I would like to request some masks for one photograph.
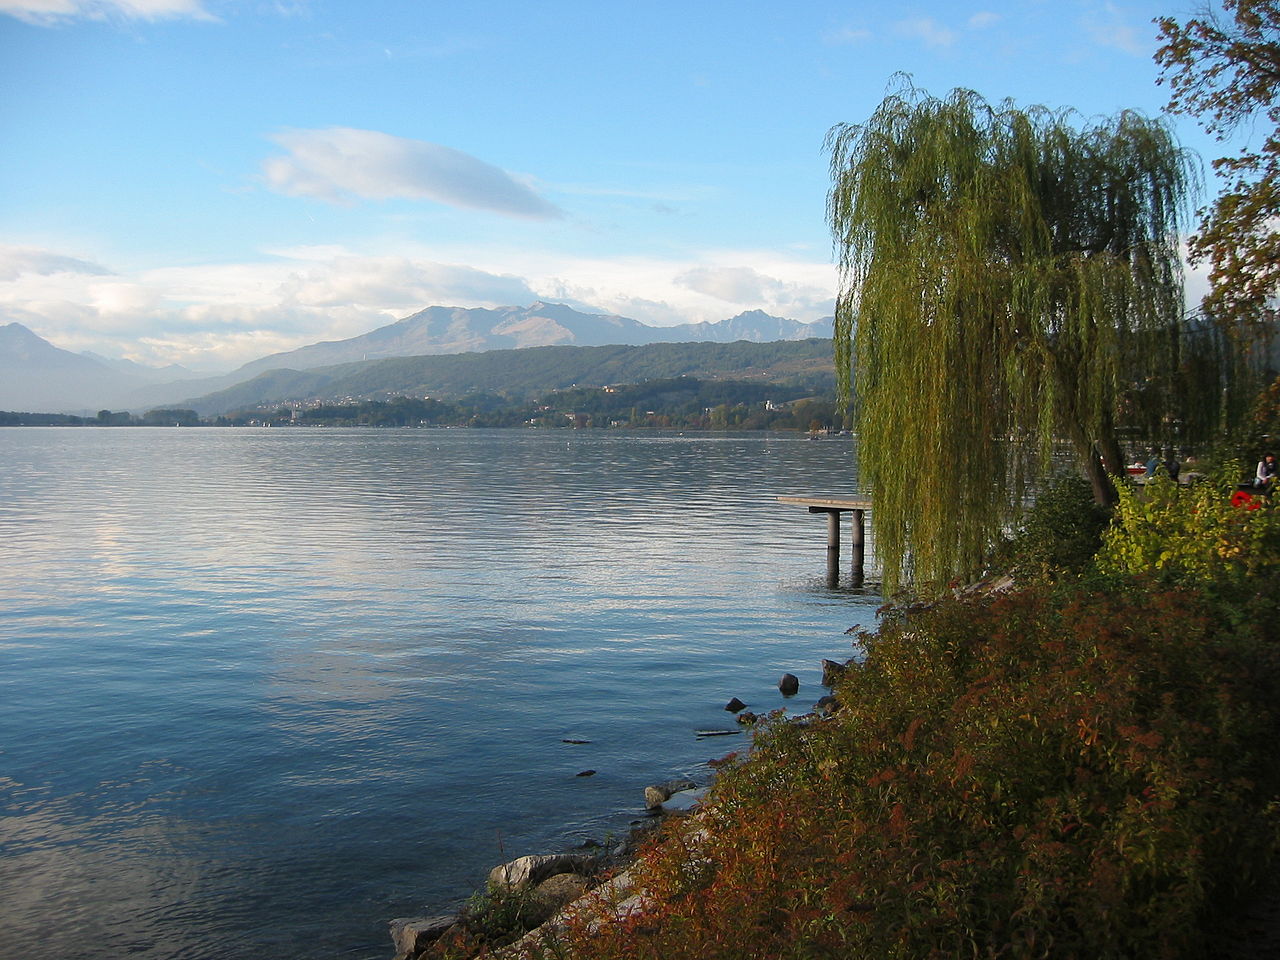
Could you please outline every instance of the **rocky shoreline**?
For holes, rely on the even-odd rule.
[[[633,821],[626,838],[611,847],[592,842],[572,852],[523,856],[491,868],[485,890],[472,898],[460,912],[391,919],[390,933],[395,949],[394,960],[423,960],[445,944],[466,953],[468,943],[494,957],[520,957],[532,939],[547,936],[587,910],[617,917],[634,913],[643,905],[643,894],[636,890],[631,868],[641,842],[668,817],[693,815],[708,786],[685,777],[646,786],[643,791],[646,818]],[[725,706],[741,727],[750,727],[760,719],[735,696]],[[835,697],[828,694],[815,702],[812,713],[796,717],[798,721],[827,715],[839,708]],[[830,660],[822,660],[822,686],[830,688],[849,664]],[[788,672],[779,680],[778,689],[787,700],[799,694],[799,679]],[[700,738],[734,733],[738,730],[700,730],[695,733]]]

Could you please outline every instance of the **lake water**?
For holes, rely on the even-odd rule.
[[[774,501],[777,494],[853,494],[856,465],[851,441],[770,435],[661,436],[559,431],[4,428],[0,436],[0,956],[234,960],[391,957],[388,918],[446,911],[474,890],[496,862],[619,834],[642,812],[644,785],[683,774],[705,781],[707,760],[749,745],[744,735],[699,739],[697,730],[737,728],[723,704],[736,695],[756,711],[805,712],[821,694],[819,660],[849,656],[848,627],[874,623],[875,595],[824,586],[825,519]],[[801,677],[800,696],[784,702],[775,685],[786,671]]]

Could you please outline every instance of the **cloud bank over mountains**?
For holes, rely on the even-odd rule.
[[[809,322],[832,314],[836,276],[831,265],[751,251],[718,251],[705,254],[697,267],[682,259],[575,257],[533,250],[470,250],[475,266],[436,257],[453,252],[416,247],[403,253],[359,252],[332,245],[271,251],[254,262],[196,264],[137,270],[115,269],[75,254],[12,246],[0,248],[0,323],[16,321],[71,350],[88,350],[154,365],[177,363],[196,369],[228,369],[268,353],[285,351],[314,341],[344,339],[389,322],[425,304],[491,308],[551,299],[584,311],[625,315],[652,326],[718,321],[731,314],[759,309],[771,314]]]

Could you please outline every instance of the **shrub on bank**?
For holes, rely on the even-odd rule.
[[[1107,574],[1147,576],[1164,583],[1194,585],[1239,600],[1259,593],[1280,570],[1280,513],[1270,499],[1235,489],[1241,466],[1234,462],[1226,464],[1214,479],[1186,489],[1164,478],[1139,489],[1121,487],[1116,514],[1097,559],[1099,569]]]
[[[838,690],[844,708],[832,719],[803,725],[777,718],[759,737],[751,757],[727,763],[705,809],[706,836],[670,840],[647,855],[655,901],[642,917],[593,932],[571,955],[596,958],[895,957],[1201,957],[1215,918],[1261,875],[1277,849],[1276,798],[1280,775],[1275,755],[1279,672],[1271,624],[1223,617],[1215,602],[1195,590],[1113,586],[1104,592],[1042,586],[999,597],[956,599],[889,615],[877,634],[860,636],[866,659],[847,673]]]
[[[1077,577],[1090,569],[1111,518],[1108,511],[1096,503],[1091,484],[1079,475],[1065,474],[1052,479],[1038,495],[1012,538],[1000,544],[991,562],[994,568],[1011,573],[1020,581]]]

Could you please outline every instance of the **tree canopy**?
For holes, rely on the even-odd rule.
[[[1181,24],[1172,18],[1157,19],[1163,44],[1155,55],[1164,72],[1160,82],[1170,85],[1170,111],[1199,116],[1206,129],[1221,141],[1229,139],[1247,124],[1264,128],[1262,144],[1242,149],[1237,155],[1214,160],[1214,168],[1228,180],[1220,195],[1202,214],[1202,225],[1189,244],[1192,261],[1209,263],[1211,288],[1204,305],[1213,318],[1252,340],[1269,335],[1278,319],[1275,297],[1280,281],[1280,108],[1280,8],[1274,0],[1223,0],[1221,14],[1208,8]]]
[[[1114,495],[1107,477],[1124,471],[1117,430],[1146,384],[1180,364],[1183,304],[1179,231],[1195,172],[1165,123],[1130,112],[1086,122],[1069,111],[989,103],[971,90],[936,99],[904,82],[863,125],[836,125],[828,136],[833,181],[827,209],[842,275],[836,313],[836,355],[843,396],[856,383],[861,480],[874,498],[873,521],[888,590],[904,576],[931,583],[976,574],[995,535],[1020,511],[1028,483],[1043,471],[1054,439],[1068,439],[1101,501]]]

